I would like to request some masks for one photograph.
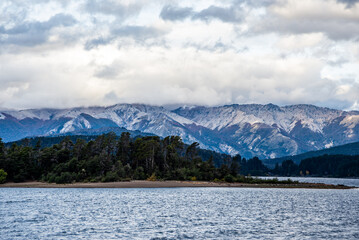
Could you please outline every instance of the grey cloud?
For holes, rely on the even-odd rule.
[[[56,2],[60,4],[62,6],[67,6],[72,0],[38,0],[34,1],[22,0],[10,0],[11,4],[14,4],[19,6],[23,6],[29,4],[34,5],[38,5],[51,2]]]
[[[321,32],[325,34],[330,38],[334,40],[345,40],[352,39],[356,40],[359,39],[359,26],[358,22],[344,19],[334,19],[330,20],[326,19],[284,19],[280,17],[273,17],[265,20],[252,29],[255,32],[275,32],[287,34],[295,34],[312,33]]]
[[[130,26],[123,26],[118,28],[114,28],[111,32],[115,35],[123,37],[131,37],[135,39],[136,40],[144,40],[157,37],[163,34],[163,31],[153,27],[139,26],[132,26],[128,25]]]
[[[324,6],[322,7],[338,7],[338,14],[332,14],[333,9],[327,12],[326,9],[312,9],[308,8],[296,15],[296,10],[294,6],[289,3],[289,4],[278,2],[267,8],[267,13],[261,20],[257,22],[250,28],[249,33],[270,33],[293,34],[318,33],[322,33],[332,40],[359,40],[359,23],[354,11],[351,7],[355,5],[359,0],[336,0],[336,2],[326,1],[328,0],[323,0],[318,2]],[[347,8],[344,13],[342,6],[334,6],[338,3],[346,4],[348,9]],[[281,8],[286,14],[282,14],[274,9]]]
[[[233,22],[233,23],[237,22],[241,22],[243,19],[243,15],[242,10],[238,7],[233,6],[228,8],[224,8],[215,6],[211,6],[195,14],[192,18],[195,19],[199,19],[204,21],[208,21],[214,19],[218,19],[224,22]]]
[[[244,3],[249,6],[258,8],[261,7],[266,7],[271,5],[275,3],[277,1],[275,0],[254,0],[256,1],[250,0],[235,0],[234,2],[233,0],[233,5],[240,5]]]
[[[49,19],[48,21],[41,22],[37,21],[29,22],[24,22],[17,25],[11,28],[7,29],[3,26],[0,26],[0,44],[9,44],[25,46],[35,46],[44,43],[48,40],[49,35],[49,31],[54,28],[61,26],[68,27],[73,25],[77,22],[71,15],[63,14],[57,14]]]
[[[318,44],[318,48],[306,50],[300,54],[288,50],[286,59],[277,58],[271,55],[281,54],[274,44],[263,44],[263,53],[257,52],[258,46],[263,42],[279,41],[284,34],[322,32],[331,38],[350,40],[359,38],[358,20],[354,14],[347,16],[340,11],[347,6],[346,12],[351,12],[358,1],[340,0],[327,1],[333,9],[334,15],[318,8],[321,14],[315,14],[316,9],[304,8],[298,15],[297,9],[285,9],[279,12],[274,0],[230,0],[228,7],[222,7],[204,2],[199,3],[195,0],[193,8],[176,5],[166,5],[168,1],[159,1],[163,5],[147,4],[143,1],[93,0],[84,0],[80,9],[72,8],[73,4],[68,4],[69,8],[55,10],[65,13],[70,12],[82,19],[76,25],[76,20],[70,15],[61,14],[44,21],[30,21],[35,8],[39,8],[41,0],[35,2],[23,0],[5,0],[4,8],[0,12],[0,52],[9,49],[18,49],[19,54],[9,55],[0,55],[0,79],[1,83],[0,100],[6,107],[63,106],[89,104],[103,104],[115,101],[140,101],[157,104],[178,103],[215,104],[253,102],[265,103],[270,102],[287,104],[304,102],[336,107],[345,108],[359,101],[358,97],[359,87],[357,73],[354,65],[358,55],[355,51],[350,52],[356,42],[335,42],[324,40]],[[107,49],[99,49],[95,54],[80,52],[80,49],[59,44],[59,50],[38,57],[40,51],[45,54],[48,47],[24,48],[4,44],[34,46],[48,41],[53,32],[60,33],[60,39],[69,41],[70,36],[85,42],[84,49],[89,50],[106,44],[121,45],[121,49],[109,53]],[[177,21],[188,20],[209,22],[215,20],[233,23],[234,27],[228,27],[225,34],[221,35],[217,24],[203,25],[194,23],[194,30],[190,24],[185,35],[181,35],[183,25],[158,22],[159,17],[167,21]],[[335,80],[320,79],[322,70],[329,67],[325,77],[334,78],[353,77],[354,81],[339,83]],[[243,29],[235,23],[242,22],[247,15],[249,33],[236,38]],[[118,58],[118,62],[105,67],[97,64],[103,64],[102,57],[107,59]],[[202,31],[209,30],[208,38],[204,39],[200,33],[194,34],[192,39],[191,33],[202,27]],[[161,38],[166,32],[150,23],[159,24],[175,34]],[[251,34],[273,33],[274,37],[263,36],[251,41]],[[350,62],[332,76],[330,71],[337,71],[330,66],[339,66],[344,61]],[[57,27],[69,27],[75,25],[76,31],[61,31]],[[332,45],[344,50],[328,54]],[[68,56],[80,54],[78,58],[64,59],[64,53]],[[245,50],[243,43],[250,49],[246,54],[235,54]],[[324,51],[323,56],[315,56],[315,51]],[[43,8],[52,7],[54,2],[47,0],[50,5]],[[285,1],[276,1],[286,7]],[[261,11],[250,11],[259,7]],[[148,64],[152,68],[142,68]],[[21,3],[14,7],[13,2]],[[149,48],[156,45],[162,48]],[[137,17],[141,10],[144,14]],[[131,44],[130,48],[122,47]],[[345,58],[340,58],[341,53]]]
[[[328,60],[327,63],[328,64],[331,66],[335,66],[338,67],[342,66],[342,65],[350,62],[351,61],[347,58],[343,56],[338,56],[338,58],[334,60]]]
[[[237,48],[233,46],[228,45],[224,43],[220,40],[217,41],[211,44],[198,44],[189,42],[185,44],[184,45],[185,48],[193,48],[199,51],[218,52],[224,52],[229,50],[233,50],[235,52],[239,53],[248,51],[248,48],[246,47],[241,48]]]
[[[86,42],[84,48],[86,50],[90,50],[96,48],[100,46],[109,44],[114,42],[116,39],[121,38],[127,38],[125,37],[131,38],[138,42],[144,41],[148,39],[156,38],[164,34],[164,31],[162,31],[154,27],[141,26],[137,26],[125,25],[127,26],[122,26],[111,28],[109,36],[105,37],[100,37],[91,39]],[[161,41],[160,44],[164,44]]]
[[[120,64],[116,63],[114,63],[109,66],[105,66],[95,73],[95,75],[97,78],[108,79],[113,79],[117,77],[121,71],[121,67]]]
[[[231,23],[241,22],[243,19],[243,15],[242,10],[240,4],[235,4],[232,6],[227,8],[215,6],[213,5],[201,11],[197,12],[193,11],[193,9],[188,7],[183,8],[175,6],[167,5],[162,8],[160,15],[161,19],[172,21],[183,20],[190,17],[194,20],[201,20],[207,22],[214,19],[218,19],[224,22],[233,22]]]
[[[97,47],[102,45],[106,45],[112,42],[114,38],[113,37],[109,37],[105,38],[103,37],[99,37],[97,38],[91,39],[86,42],[84,47],[86,51],[87,50],[90,50]]]
[[[93,13],[99,13],[107,15],[112,15],[123,19],[129,16],[136,14],[141,10],[142,6],[138,4],[133,4],[125,5],[113,0],[90,0],[85,3],[84,8],[86,12]]]
[[[107,103],[113,104],[114,103],[118,103],[120,99],[119,98],[115,92],[113,91],[111,91],[106,94],[105,95],[103,98],[104,102]]]
[[[169,20],[171,21],[182,20],[193,15],[193,11],[192,8],[187,7],[183,8],[169,5],[167,5],[163,7],[161,11],[160,16],[163,20]]]
[[[337,0],[337,2],[347,4],[345,5],[349,8],[353,7],[357,2],[358,4],[359,0]]]
[[[73,16],[67,14],[63,14],[62,13],[58,14],[54,15],[56,16],[51,17],[49,21],[45,22],[44,21],[44,26],[48,28],[49,29],[53,27],[60,26],[60,25],[65,26],[71,26],[78,22],[77,21]]]

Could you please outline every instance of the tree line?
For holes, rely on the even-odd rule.
[[[123,132],[120,137],[113,133],[104,134],[88,141],[78,138],[75,142],[69,137],[65,137],[59,143],[44,147],[41,146],[41,138],[37,141],[35,145],[31,145],[29,140],[24,140],[21,145],[14,143],[10,146],[6,147],[0,139],[0,168],[6,172],[8,181],[20,182],[30,180],[37,180],[60,183],[91,181],[91,182],[104,181],[113,181],[142,180],[146,179],[181,180],[226,181],[230,182],[238,181],[240,170],[242,174],[259,173],[264,174],[267,169],[258,158],[246,160],[239,155],[233,157],[199,149],[197,142],[186,145],[179,136],[169,136],[162,139],[156,136],[151,136],[131,138],[129,132]]]
[[[189,145],[184,144],[180,136],[170,136],[162,138],[155,136],[150,136],[131,138],[130,133],[124,132],[119,136],[113,133],[104,134],[97,137],[81,136],[75,140],[74,136],[68,137],[24,139],[21,144],[17,143],[6,145],[0,140],[0,183],[7,181],[21,182],[31,180],[64,183],[89,181],[90,182],[106,181],[151,180],[159,179],[166,180],[193,180],[239,182],[258,182],[259,180],[244,176],[250,175],[255,176],[275,175],[280,176],[307,176],[359,177],[359,156],[328,155],[302,160],[298,166],[291,159],[276,165],[274,169],[269,169],[256,157],[247,160],[239,155],[232,156],[201,149],[196,142]]]
[[[281,165],[277,163],[275,167],[271,172],[276,175],[285,176],[308,176],[306,175],[315,176],[342,177],[359,177],[359,155],[328,155],[326,154],[321,156],[308,158],[301,161],[299,165],[295,164],[292,160],[283,161]]]

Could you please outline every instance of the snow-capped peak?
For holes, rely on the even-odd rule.
[[[355,141],[359,141],[359,112],[349,112],[301,104],[281,107],[273,104],[261,105],[262,104],[230,105],[213,107],[195,106],[183,106],[174,110],[162,107],[142,104],[117,104],[106,107],[83,107],[63,109],[34,109],[17,111],[11,110],[0,112],[0,137],[7,141],[16,140],[23,137],[37,135],[63,134],[83,129],[95,129],[107,127],[121,127],[130,130],[136,130],[161,136],[176,135],[181,136],[185,142],[198,141],[202,147],[231,154],[239,153],[246,157],[253,156],[268,157],[289,155]]]

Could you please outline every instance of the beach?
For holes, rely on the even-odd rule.
[[[244,188],[296,188],[319,189],[350,189],[355,187],[350,187],[342,185],[335,185],[316,183],[302,183],[280,184],[273,184],[263,183],[259,184],[237,183],[214,182],[200,181],[156,181],[134,180],[136,181],[114,182],[79,182],[67,184],[59,184],[35,181],[27,182],[16,183],[10,182],[0,185],[0,188],[169,188],[192,187],[221,187]]]

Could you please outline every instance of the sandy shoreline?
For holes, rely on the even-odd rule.
[[[281,184],[258,184],[236,183],[217,183],[213,182],[191,181],[130,181],[128,182],[109,182],[105,183],[101,182],[91,183],[82,183],[60,184],[40,182],[33,182],[13,183],[11,182],[0,185],[0,188],[165,188],[188,187],[224,187],[247,188],[297,188],[320,189],[350,189],[354,187],[350,187],[341,185],[330,185],[317,183]]]

